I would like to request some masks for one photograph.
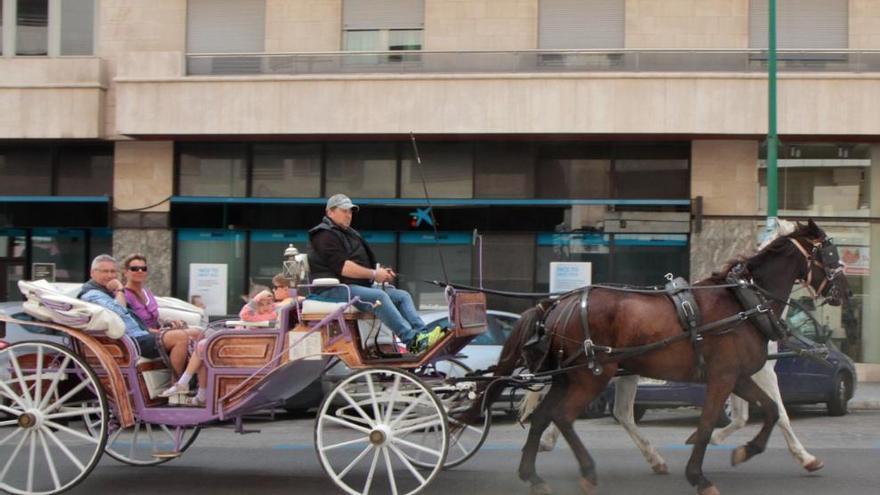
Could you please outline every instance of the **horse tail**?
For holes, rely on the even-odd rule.
[[[521,349],[537,328],[537,324],[543,317],[549,305],[549,301],[543,301],[537,305],[523,312],[520,318],[516,323],[502,349],[498,363],[490,369],[494,377],[501,377],[510,376],[513,372],[522,362],[522,356]],[[499,381],[479,382],[476,391],[476,396],[470,408],[464,411],[459,419],[466,424],[475,423],[484,409],[488,409],[498,399],[505,387]]]

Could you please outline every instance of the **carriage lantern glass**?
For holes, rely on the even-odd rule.
[[[283,274],[288,280],[292,281],[294,286],[298,285],[302,281],[306,279],[308,270],[307,254],[299,252],[297,248],[291,243],[290,243],[283,253]]]

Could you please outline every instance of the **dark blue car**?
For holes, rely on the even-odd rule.
[[[789,326],[798,333],[818,343],[825,344],[829,351],[826,365],[807,357],[797,357],[781,358],[776,361],[775,370],[784,404],[805,404],[826,403],[829,416],[846,415],[848,402],[854,395],[857,377],[854,362],[831,343],[830,338],[832,331],[827,325],[820,324],[812,314],[792,308],[787,319]],[[705,397],[705,385],[679,382],[670,382],[641,378],[636,396],[634,414],[637,422],[649,408],[664,408],[694,406],[702,407]],[[794,350],[789,343],[780,343],[779,352]],[[608,399],[613,402],[613,389]]]

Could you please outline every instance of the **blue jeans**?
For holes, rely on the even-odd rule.
[[[390,286],[383,290],[378,288],[350,285],[351,296],[360,298],[360,302],[355,305],[358,310],[365,312],[374,312],[381,322],[390,328],[404,344],[409,343],[419,331],[423,330],[425,323],[417,313],[412,298],[408,292]],[[335,287],[319,293],[318,298],[338,302],[347,302],[347,292],[344,287]],[[372,305],[377,301],[381,301],[381,305],[373,310]]]

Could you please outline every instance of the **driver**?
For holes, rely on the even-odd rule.
[[[396,273],[390,268],[377,266],[375,256],[369,245],[358,232],[351,227],[353,211],[359,209],[345,194],[336,194],[327,199],[324,220],[309,231],[310,241],[309,263],[313,280],[320,278],[336,278],[349,286],[351,296],[361,298],[356,307],[361,311],[374,311],[380,320],[394,332],[412,353],[419,353],[430,347],[444,336],[444,330],[439,326],[429,330],[425,328],[425,324],[416,312],[411,296],[408,292],[391,286],[373,287],[373,283],[384,284],[391,282],[396,278]],[[313,288],[320,299],[336,302],[347,302],[348,292],[345,287]],[[377,307],[372,306],[377,302],[382,303]]]

